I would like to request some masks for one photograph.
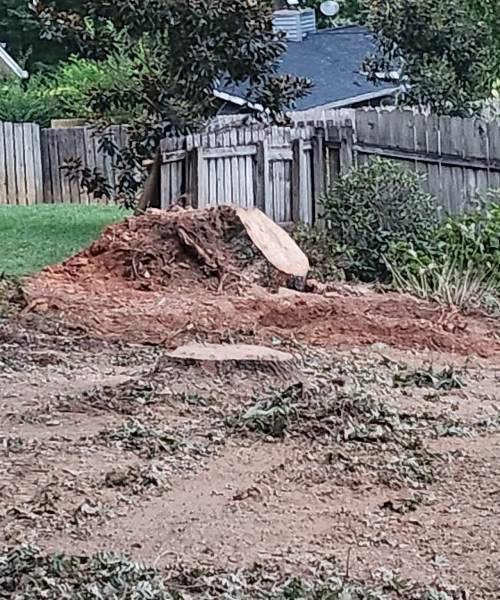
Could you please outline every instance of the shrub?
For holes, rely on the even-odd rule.
[[[9,78],[0,80],[0,120],[4,121],[21,122],[25,121],[30,122],[36,122],[43,126],[47,126],[52,118],[56,118],[59,114],[60,110],[58,99],[48,94],[45,79],[39,75],[33,75],[27,83],[23,82],[16,78]]]
[[[355,169],[346,177],[339,179],[324,199],[323,206],[328,231],[337,244],[344,250],[349,262],[345,269],[346,278],[364,281],[386,280],[390,274],[384,256],[392,244],[404,243],[411,244],[427,238],[438,225],[438,210],[434,199],[421,188],[422,177],[387,160],[378,159],[368,165]]]
[[[392,245],[387,255],[387,264],[393,275],[395,286],[399,289],[408,291],[420,297],[436,300],[443,303],[463,307],[485,302],[490,296],[496,305],[495,299],[500,293],[500,204],[496,203],[494,197],[489,197],[489,206],[483,201],[472,211],[464,215],[448,217],[444,223],[429,237],[413,244],[401,243]]]
[[[112,89],[125,87],[135,75],[134,66],[128,59],[111,56],[104,61],[100,62],[72,57],[48,74],[34,74],[26,83],[14,78],[4,79],[0,85],[0,120],[22,122],[36,122],[43,126],[49,126],[52,118],[91,118],[93,113],[90,101],[92,93],[97,89],[104,93]],[[109,115],[116,121],[126,121],[133,113],[133,107],[129,113],[116,113]]]
[[[292,230],[292,236],[299,246],[309,258],[310,266],[310,276],[324,282],[344,278],[343,267],[350,263],[346,258],[346,254],[327,230],[316,226],[310,227],[300,224]]]

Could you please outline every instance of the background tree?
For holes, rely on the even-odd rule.
[[[367,61],[366,66],[375,81],[377,72],[386,72],[399,65],[407,84],[401,99],[406,103],[428,105],[441,114],[466,115],[474,111],[474,103],[489,97],[500,70],[500,3],[496,0],[402,0],[366,0],[368,11],[368,26],[375,33],[379,51]]]
[[[6,43],[8,51],[30,72],[51,68],[61,60],[67,58],[74,49],[71,45],[55,41],[44,36],[39,22],[28,1],[29,0],[0,0],[0,42]],[[67,9],[78,4],[77,0],[58,0],[57,4],[60,9]]]
[[[156,155],[160,140],[169,133],[195,131],[219,111],[219,103],[213,92],[219,82],[245,86],[247,100],[262,107],[264,116],[274,122],[282,122],[285,110],[309,90],[310,82],[291,76],[277,76],[276,71],[285,46],[281,37],[272,32],[272,0],[88,0],[81,3],[78,11],[60,12],[52,5],[37,5],[38,17],[51,38],[78,44],[80,55],[98,57],[118,53],[136,65],[134,76],[125,86],[122,81],[115,89],[96,90],[89,101],[103,128],[110,123],[107,114],[125,112],[133,105],[137,116],[128,127],[130,145],[121,152],[114,146],[111,137],[103,137],[103,150],[111,155],[121,173],[119,184],[121,199],[130,205],[144,180],[139,174],[142,161]],[[100,181],[96,173],[82,171],[80,175],[90,190],[107,194],[110,190],[97,190]]]

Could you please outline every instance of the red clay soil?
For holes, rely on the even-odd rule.
[[[467,316],[397,293],[382,294],[359,286],[341,286],[325,295],[302,293],[277,287],[281,283],[275,271],[251,243],[232,208],[219,207],[195,211],[153,212],[109,227],[93,245],[62,264],[48,269],[27,281],[28,305],[21,316],[28,320],[31,313],[41,313],[64,325],[95,337],[142,343],[160,343],[173,347],[189,339],[213,341],[250,337],[263,339],[293,337],[306,341],[326,345],[346,344],[351,346],[381,343],[404,348],[425,348],[500,359],[500,323],[484,316]]]

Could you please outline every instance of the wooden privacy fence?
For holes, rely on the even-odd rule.
[[[377,157],[387,158],[425,176],[424,187],[433,194],[446,212],[454,214],[467,210],[475,196],[500,187],[500,120],[488,121],[483,119],[439,117],[416,110],[376,109],[347,110],[295,113],[293,128],[251,128],[226,120],[222,132],[164,140],[162,151],[162,206],[166,206],[182,193],[191,196],[198,205],[203,206],[230,201],[243,206],[258,206],[279,222],[301,219],[307,222],[314,220],[319,197],[341,172],[345,172],[353,165],[362,165]]]
[[[23,205],[39,203],[88,203],[94,200],[92,196],[83,191],[76,180],[71,180],[61,168],[68,159],[81,158],[83,166],[99,169],[112,189],[115,189],[118,175],[109,157],[99,150],[99,140],[91,128],[79,127],[64,129],[43,129],[32,123],[15,124],[0,121],[0,204],[13,204]],[[118,146],[123,146],[126,142],[126,133],[124,128],[117,126],[109,129],[109,134]]]
[[[241,117],[217,118],[203,134],[166,139],[162,145],[163,162],[161,176],[162,205],[166,206],[183,194],[187,194],[200,206],[229,202],[244,206],[259,206],[279,222],[301,219],[309,222],[315,219],[319,197],[341,172],[347,172],[352,165],[362,165],[378,156],[391,159],[426,176],[425,185],[447,212],[457,213],[467,209],[473,196],[500,187],[500,121],[495,119],[437,117],[418,110],[380,109],[345,109],[329,111],[310,111],[292,114],[293,126],[284,128],[245,125]],[[99,142],[90,128],[42,129],[33,124],[0,123],[0,203],[25,204],[40,202],[91,202],[93,198],[81,190],[77,182],[69,180],[61,169],[66,159],[79,157],[85,167],[100,169],[112,189],[116,189],[117,173],[110,159],[99,151]],[[126,143],[125,128],[115,127],[110,131],[118,146]]]
[[[488,121],[477,118],[458,118],[442,117],[411,110],[389,110],[374,109],[354,111],[356,142],[353,146],[358,166],[364,164],[375,156],[386,157],[426,176],[424,187],[437,198],[446,212],[456,214],[466,210],[474,196],[500,187],[500,120]]]
[[[311,224],[315,218],[320,197],[339,174],[348,172],[352,165],[352,130],[347,127],[337,127],[332,125],[325,128],[311,126],[295,127],[272,127],[268,128],[236,126],[224,128],[220,131],[165,139],[162,143],[161,194],[161,207],[166,208],[184,194],[198,207],[230,203],[242,207],[259,207],[277,222],[287,223],[299,220]]]

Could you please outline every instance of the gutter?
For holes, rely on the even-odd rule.
[[[302,109],[298,112],[305,112],[315,110],[325,110],[339,108],[344,108],[361,102],[365,102],[395,94],[403,89],[403,86],[397,86],[392,88],[388,88],[340,100],[325,104]],[[220,99],[241,106],[248,107],[258,112],[264,112],[264,107],[259,104],[253,104],[238,96],[215,90],[214,95]]]
[[[13,74],[22,79],[26,79],[29,75],[27,71],[21,68],[20,66],[8,52],[4,48],[1,44],[0,46],[0,68],[8,73],[9,71]]]

